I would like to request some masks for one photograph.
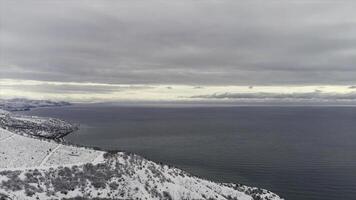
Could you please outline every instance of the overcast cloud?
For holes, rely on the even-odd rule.
[[[0,78],[54,81],[64,81],[128,84],[196,84],[202,85],[247,84],[272,85],[295,84],[303,85],[314,84],[356,84],[356,4],[351,1],[252,1],[165,1],[78,1],[8,1],[0,0],[0,49]]]
[[[249,93],[231,93],[227,92],[221,94],[217,93],[209,95],[192,96],[191,98],[208,99],[221,99],[242,100],[275,100],[279,101],[284,100],[294,100],[301,101],[305,100],[322,101],[352,101],[356,100],[356,92],[342,93],[323,93],[317,90],[313,92],[286,93],[269,93],[265,92]]]

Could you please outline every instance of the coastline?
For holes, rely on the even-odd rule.
[[[12,134],[12,141],[17,144],[22,155],[21,146],[32,159],[39,162],[33,162],[27,163],[15,156],[16,152],[9,150],[8,154],[12,164],[7,164],[8,166],[0,168],[0,180],[2,180],[0,187],[0,196],[4,195],[9,197],[13,194],[20,199],[51,198],[75,198],[80,197],[86,199],[115,198],[142,199],[149,197],[149,199],[206,199],[210,198],[219,199],[282,199],[276,195],[266,190],[246,186],[237,184],[216,183],[194,176],[174,167],[155,163],[135,154],[120,152],[111,152],[93,149],[86,147],[80,147],[64,142],[60,142],[40,136],[37,134],[31,135],[27,130],[24,134],[18,135],[21,129],[16,133],[2,129],[2,135],[6,135]],[[94,168],[102,172],[102,176],[100,181],[86,177],[85,184],[80,187],[72,186],[62,190],[53,186],[53,184],[58,178],[66,180],[68,185],[79,180],[67,180],[71,175],[78,173],[85,175],[89,175],[87,167]],[[38,187],[34,187],[29,188],[31,181],[27,177],[34,173],[38,175],[36,182]],[[8,186],[14,184],[12,179],[16,180],[18,186],[23,188],[18,190]],[[117,189],[110,188],[110,184],[118,184]],[[56,136],[51,138],[61,138],[73,132],[73,131],[60,137]],[[52,174],[56,178],[51,178],[47,177],[48,173]],[[52,186],[45,185],[46,181],[52,182]],[[67,171],[66,175],[61,175],[63,170]],[[4,148],[6,153],[6,145],[11,145],[11,143],[6,143]],[[122,186],[120,194],[116,191]],[[31,149],[37,146],[41,147],[38,149]],[[95,184],[102,185],[96,188]],[[123,173],[126,178],[122,179]],[[17,176],[13,175],[16,171]],[[120,173],[116,174],[119,169]],[[1,139],[5,138],[1,135]],[[201,188],[205,188],[203,192]]]

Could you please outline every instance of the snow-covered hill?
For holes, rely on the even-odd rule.
[[[70,103],[61,101],[59,102],[52,101],[48,100],[32,100],[21,98],[17,98],[13,99],[0,99],[0,109],[10,111],[22,111],[29,110],[33,108],[40,107],[50,107],[65,106],[70,105]]]
[[[35,132],[35,137],[31,136],[31,129],[26,129],[38,121],[37,117],[30,121],[25,116],[15,116],[16,121],[21,119],[21,125],[13,127],[8,130],[0,127],[0,199],[17,199],[21,200],[44,199],[165,199],[179,200],[184,199],[224,199],[247,200],[280,200],[278,196],[266,190],[235,184],[226,184],[216,183],[193,176],[179,169],[155,163],[137,155],[120,152],[106,152],[83,147],[78,147],[56,142],[48,139],[39,139],[40,135]],[[11,114],[2,111],[4,117],[13,118]],[[21,133],[24,129],[26,134]]]
[[[13,132],[24,135],[28,135],[45,138],[53,139],[57,139],[61,138],[70,133],[78,129],[78,125],[72,124],[68,122],[61,120],[53,118],[47,118],[31,116],[17,115],[0,109],[0,127]]]

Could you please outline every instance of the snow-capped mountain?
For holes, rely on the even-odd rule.
[[[43,100],[32,100],[21,98],[17,98],[13,99],[0,99],[0,109],[10,111],[22,111],[29,110],[33,108],[40,107],[51,107],[64,106],[71,105],[70,103],[62,101],[56,102],[57,101]]]

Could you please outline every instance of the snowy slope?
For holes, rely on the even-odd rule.
[[[179,169],[155,163],[137,155],[120,152],[114,153],[94,150],[89,148],[71,146],[46,139],[39,139],[30,135],[18,134],[22,131],[20,126],[16,131],[0,128],[0,199],[19,199],[23,200],[42,199],[168,199],[178,200],[183,199],[207,199],[268,200],[280,200],[278,196],[266,190],[234,184],[226,184],[216,183],[193,176]],[[24,124],[33,122],[24,120]]]
[[[103,163],[95,164],[74,165],[70,167],[44,168],[28,170],[6,171],[0,171],[0,179],[6,180],[0,184],[0,193],[20,199],[57,199],[83,197],[87,199],[98,199],[102,198],[121,199],[237,199],[241,200],[264,199],[279,199],[277,196],[265,190],[243,186],[218,184],[192,176],[178,169],[160,165],[135,155],[130,155],[122,153],[108,155],[106,153]]]
[[[53,139],[58,139],[78,129],[78,125],[75,125],[62,120],[51,118],[47,118],[31,116],[17,115],[4,111],[0,109],[0,127],[23,135],[30,135],[38,137]]]
[[[70,146],[60,144],[53,141],[47,140],[41,140],[33,138],[27,137],[22,136],[8,131],[0,128],[0,168],[12,168],[31,168],[45,166],[50,166],[71,164],[84,163],[91,162],[104,153],[90,149]]]
[[[265,190],[238,185],[219,184],[192,176],[181,170],[163,165],[160,165],[136,155],[121,152],[117,153],[107,153],[90,149],[68,146],[49,141],[43,141],[18,135],[15,135],[9,139],[0,141],[1,148],[0,153],[0,194],[8,196],[14,199],[56,199],[82,197],[90,199],[102,198],[125,199],[230,199],[252,200],[254,195],[256,200],[258,196],[267,199],[279,199],[276,195]],[[9,136],[14,134],[0,128],[1,135]]]

